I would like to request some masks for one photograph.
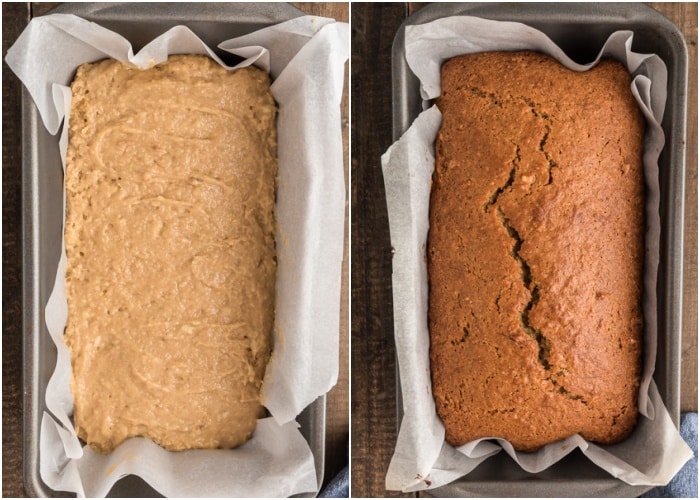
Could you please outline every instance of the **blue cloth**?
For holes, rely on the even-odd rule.
[[[668,485],[654,488],[642,495],[641,498],[698,498],[698,413],[684,413],[681,417],[680,434],[693,451],[694,455],[683,467],[671,481]]]
[[[349,498],[349,477],[348,468],[346,465],[336,477],[332,479],[326,487],[321,492],[318,496],[320,498]]]

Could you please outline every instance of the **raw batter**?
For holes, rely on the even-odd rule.
[[[144,71],[110,60],[80,67],[73,85],[66,173],[67,208],[65,242],[68,261],[66,280],[69,311],[65,337],[71,353],[76,426],[79,436],[98,451],[109,452],[130,436],[146,436],[169,450],[236,447],[249,439],[263,410],[259,392],[269,354],[274,312],[275,256],[274,252],[276,159],[275,104],[269,90],[269,77],[261,70],[250,68],[229,72],[205,56],[172,56],[169,61]]]

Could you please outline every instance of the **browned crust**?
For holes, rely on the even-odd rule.
[[[431,199],[428,259],[430,280],[429,317],[433,389],[438,413],[445,425],[447,441],[456,446],[481,437],[505,437],[519,450],[530,451],[578,432],[589,440],[609,445],[626,437],[636,424],[643,320],[641,305],[644,244],[643,117],[630,92],[630,76],[621,64],[606,59],[584,74],[570,71],[548,56],[531,52],[473,54],[452,59],[442,67],[442,94],[437,102],[444,119],[436,141],[436,162]]]

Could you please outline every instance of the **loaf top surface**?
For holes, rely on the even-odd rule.
[[[274,312],[275,258],[276,109],[267,74],[253,67],[229,72],[205,56],[180,55],[145,71],[111,60],[80,66],[73,83],[65,182],[67,207],[64,241],[67,255],[66,288],[69,309],[65,338],[71,353],[75,424],[80,437],[98,451],[108,452],[130,436],[146,436],[170,450],[234,447],[249,439],[262,412],[260,389],[270,351]]]
[[[642,333],[641,286],[644,258],[644,184],[642,166],[644,121],[630,90],[630,75],[620,63],[603,59],[594,69],[581,73],[569,70],[547,56],[532,52],[496,52],[459,56],[444,63],[442,70],[442,93],[437,102],[444,119],[436,141],[436,163],[431,198],[428,256],[430,286],[429,315],[431,370],[437,410],[446,427],[446,439],[456,446],[481,437],[505,437],[519,450],[530,451],[576,433],[599,443],[613,443],[629,435],[636,421]]]

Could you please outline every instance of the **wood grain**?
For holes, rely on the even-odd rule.
[[[2,3],[2,52],[3,56],[2,89],[2,154],[3,158],[2,181],[2,208],[3,270],[2,287],[3,291],[2,374],[3,395],[2,410],[2,489],[3,497],[24,496],[22,469],[22,316],[21,289],[21,230],[20,226],[21,210],[21,84],[4,62],[4,56],[29,20],[29,7],[27,3]]]
[[[351,492],[353,496],[366,497],[399,496],[396,492],[386,492],[384,480],[396,439],[396,370],[393,334],[393,308],[391,288],[391,250],[384,187],[380,164],[380,156],[392,142],[391,83],[391,45],[396,31],[406,15],[406,4],[352,4],[351,132],[352,140],[352,198],[351,343],[352,381],[351,387],[352,429],[352,475]]]
[[[681,411],[698,411],[698,358],[697,354],[698,318],[698,275],[697,271],[698,251],[698,112],[698,70],[697,33],[698,3],[662,3],[649,4],[675,23],[684,35],[688,51],[689,68],[688,81],[688,118],[686,149],[686,180],[684,234],[683,296],[681,386]]]

